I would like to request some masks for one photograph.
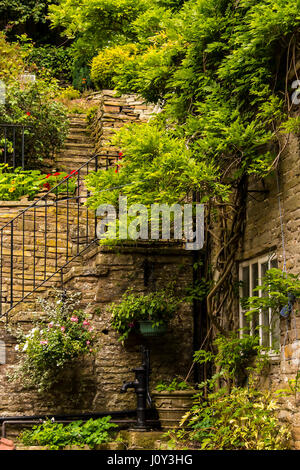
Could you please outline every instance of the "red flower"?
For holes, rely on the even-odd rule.
[[[59,172],[57,172],[52,175],[54,176],[58,176],[62,173]]]
[[[49,183],[44,183],[43,186],[44,187],[49,191],[51,188]]]
[[[31,116],[31,113],[30,112],[26,112],[26,113],[27,116]]]
[[[118,155],[120,156],[118,157],[122,157],[124,154],[120,151]]]
[[[72,170],[70,173],[70,175],[74,175],[72,174],[77,175],[78,175],[78,172],[76,170]]]

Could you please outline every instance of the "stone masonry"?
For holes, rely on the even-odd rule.
[[[276,172],[266,178],[264,182],[252,181],[249,189],[257,192],[248,192],[247,213],[247,222],[242,251],[240,255],[240,261],[242,261],[267,254],[276,253],[279,267],[283,269],[285,249],[286,265],[287,271],[295,274],[300,272],[300,198],[298,193],[300,190],[299,137],[291,136],[281,156],[277,179]],[[296,304],[292,315],[287,319],[280,319],[281,340],[281,352],[279,356],[272,359],[268,376],[265,381],[265,387],[275,389],[288,389],[289,380],[295,379],[300,367],[300,328],[299,305]],[[298,410],[299,403],[299,393],[281,399],[281,409],[280,416],[293,424],[295,445],[300,450],[300,414]],[[282,215],[280,219],[280,210]]]
[[[183,303],[176,317],[170,324],[165,336],[146,340],[134,331],[124,345],[119,342],[117,333],[111,328],[108,307],[113,302],[118,302],[125,291],[130,287],[136,293],[144,293],[165,287],[170,281],[176,281],[178,288],[183,289],[193,283],[193,260],[190,252],[175,244],[161,243],[154,245],[145,244],[108,248],[95,245],[84,254],[78,257],[63,270],[64,287],[69,292],[79,292],[81,296],[81,307],[88,312],[98,334],[99,349],[95,357],[82,358],[75,368],[70,368],[65,375],[64,382],[51,393],[41,395],[36,389],[25,389],[22,383],[9,380],[7,374],[12,372],[17,360],[16,339],[12,331],[6,329],[5,320],[0,327],[0,339],[5,345],[6,364],[0,365],[0,415],[62,414],[75,412],[127,410],[135,407],[135,394],[130,390],[125,394],[120,394],[122,382],[134,379],[131,368],[141,363],[140,348],[142,343],[151,349],[151,389],[160,380],[171,380],[176,376],[185,377],[192,363],[193,347],[193,310],[191,304]],[[99,105],[93,130],[97,153],[115,160],[118,150],[109,144],[109,138],[114,130],[129,122],[142,122],[148,120],[154,110],[153,106],[149,106],[133,95],[117,97],[115,92],[105,90],[98,96],[92,96],[93,103]],[[36,238],[41,244],[33,244],[33,221],[31,216],[26,219],[25,244],[25,256],[20,248],[22,244],[21,226],[16,221],[15,232],[18,242],[14,248],[13,262],[16,279],[16,290],[23,290],[21,278],[25,271],[25,291],[30,289],[32,280],[33,258],[35,262],[35,277],[42,280],[45,272],[44,247],[45,234],[44,205],[40,200],[36,210]],[[56,251],[61,264],[68,244],[69,256],[77,252],[76,233],[66,228],[66,202],[62,199],[57,206],[50,201],[47,210],[47,223],[50,229],[46,244],[47,262],[47,273],[55,272],[57,266]],[[61,277],[57,274],[31,297],[29,303],[22,303],[12,311],[11,323],[27,331],[32,325],[35,318],[42,318],[46,324],[47,318],[42,317],[36,303],[37,296],[47,297],[56,288],[61,286]],[[24,200],[19,202],[0,202],[0,228],[32,203]],[[9,291],[11,250],[9,225],[4,239],[3,276],[4,294]],[[85,237],[87,228],[92,226],[92,213],[87,220],[88,211],[83,203],[79,210],[81,236]],[[78,208],[70,202],[68,211],[75,227],[78,216]],[[84,163],[88,157],[84,152],[79,158]],[[56,219],[59,227],[59,238],[55,232]],[[26,263],[23,269],[23,257]]]

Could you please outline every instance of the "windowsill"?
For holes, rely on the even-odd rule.
[[[276,352],[270,352],[266,353],[266,355],[268,358],[270,362],[271,363],[275,363],[280,362],[281,354]]]

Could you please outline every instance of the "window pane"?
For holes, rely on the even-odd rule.
[[[269,342],[270,328],[269,313],[269,309],[268,309],[261,311],[261,323],[262,341],[262,345],[266,347],[270,346]],[[261,264],[261,283],[262,283],[266,273],[268,269],[268,262],[265,262]],[[267,296],[269,294],[265,293],[264,292],[263,296]]]
[[[274,315],[272,309],[271,312],[271,333],[272,343],[271,345],[272,349],[280,350],[280,320],[279,316],[275,311]],[[271,268],[278,268],[278,262],[276,258],[271,260],[270,265]]]
[[[261,278],[263,279],[265,275],[267,270],[268,270],[268,262],[265,262],[261,264]]]
[[[254,290],[258,285],[258,263],[254,263],[251,267],[252,275],[252,290],[251,295],[254,296],[258,296],[258,292],[255,292]],[[259,318],[258,313],[252,316],[252,331],[253,333],[257,333],[258,332],[257,328],[259,324]]]
[[[278,268],[278,263],[277,259],[272,259],[270,263],[270,267],[273,268]]]
[[[242,268],[242,283],[243,281],[242,288],[242,298],[249,297],[250,293],[250,285],[249,266],[247,266]],[[243,324],[240,326],[245,329],[245,333],[249,334],[250,330],[250,323],[248,318],[243,314],[242,317]]]
[[[242,276],[243,287],[242,288],[242,296],[245,297],[249,297],[250,293],[249,278],[249,266],[245,266],[247,267],[243,267]]]

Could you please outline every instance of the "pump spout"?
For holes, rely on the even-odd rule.
[[[138,383],[139,382],[133,381],[129,382],[124,382],[121,388],[120,392],[122,393],[126,393],[129,388],[133,388],[135,389],[137,387]]]

